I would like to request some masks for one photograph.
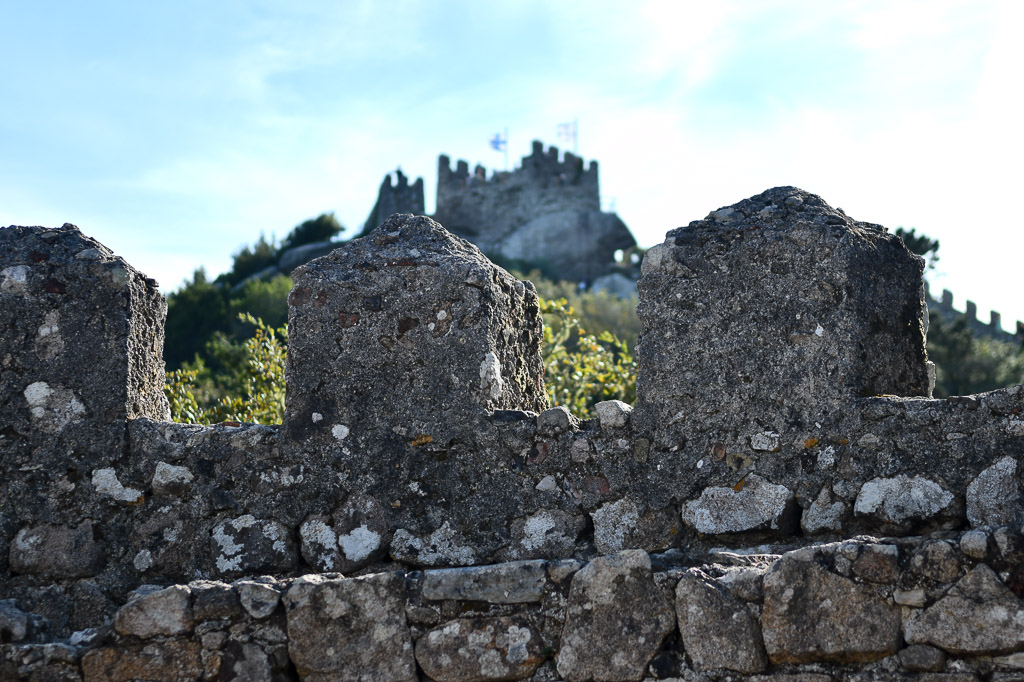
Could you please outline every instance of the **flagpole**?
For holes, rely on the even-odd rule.
[[[505,127],[504,134],[504,138],[505,142],[504,146],[505,164],[505,171],[508,172],[509,168],[509,161],[508,150],[509,146],[508,127]]]
[[[578,126],[578,118],[575,118],[573,125],[573,137],[574,147],[573,151],[575,156],[578,156],[578,139],[579,135]]]

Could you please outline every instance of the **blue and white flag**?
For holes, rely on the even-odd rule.
[[[572,122],[556,124],[558,139],[566,144],[571,144],[575,146],[577,139],[577,125],[576,120]]]
[[[507,143],[507,139],[500,132],[490,138],[489,142],[492,148],[497,151],[504,151]]]

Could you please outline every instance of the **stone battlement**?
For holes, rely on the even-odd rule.
[[[0,229],[0,454],[0,678],[7,679],[436,679],[633,680],[641,677],[774,675],[896,677],[922,671],[999,676],[1020,667],[1024,546],[1020,459],[1024,456],[1024,387],[934,401],[924,343],[923,262],[880,226],[853,220],[812,194],[782,186],[674,230],[646,255],[639,287],[638,403],[601,402],[592,421],[546,405],[540,349],[542,330],[536,293],[429,218],[395,214],[367,236],[296,269],[290,298],[286,415],[282,425],[168,423],[160,360],[165,307],[152,282],[74,227]]]
[[[965,309],[961,312],[954,307],[954,295],[949,290],[943,289],[940,300],[936,300],[929,297],[929,308],[930,314],[941,317],[947,322],[951,322],[960,316],[965,316],[969,327],[976,336],[986,337],[1005,342],[1024,344],[1024,321],[1016,321],[1015,333],[1006,332],[1002,327],[1002,316],[999,312],[992,310],[987,322],[978,318],[977,304],[970,300],[965,301]]]

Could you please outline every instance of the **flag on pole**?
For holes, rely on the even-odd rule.
[[[577,144],[577,123],[575,120],[571,122],[556,124],[558,139],[567,145],[571,144],[575,151]]]
[[[489,142],[492,148],[497,151],[504,151],[506,147],[507,143],[507,136],[503,136],[500,132],[490,138]]]

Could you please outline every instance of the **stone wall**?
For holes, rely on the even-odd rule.
[[[646,255],[641,285],[638,404],[602,403],[591,421],[545,405],[539,347],[542,334],[536,293],[429,218],[395,215],[370,234],[298,269],[291,297],[286,416],[283,426],[225,424],[209,427],[169,423],[160,388],[163,303],[150,281],[73,227],[0,229],[0,467],[0,679],[255,679],[613,680],[801,675],[802,679],[902,677],[940,672],[947,677],[1007,679],[1024,667],[1024,545],[1020,463],[1024,453],[1024,388],[1016,386],[981,395],[932,400],[924,344],[922,263],[880,226],[854,221],[801,189],[775,188],[679,229]]]
[[[1005,331],[1002,326],[1002,315],[997,311],[991,310],[988,322],[978,318],[977,304],[970,300],[966,300],[964,312],[957,310],[954,306],[954,295],[947,289],[943,289],[939,300],[928,296],[928,305],[930,314],[941,318],[947,323],[951,323],[958,318],[965,317],[967,324],[974,335],[1009,343],[1024,344],[1024,322],[1017,320],[1014,328],[1016,333]]]

